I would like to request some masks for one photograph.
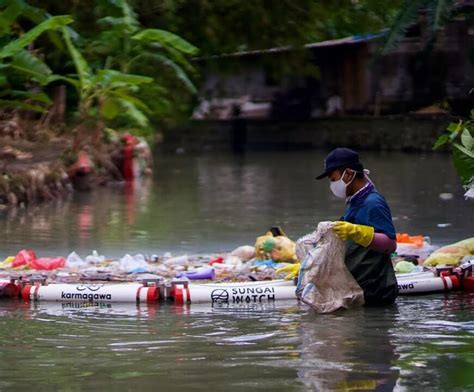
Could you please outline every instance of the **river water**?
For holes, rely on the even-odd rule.
[[[474,390],[474,294],[450,294],[400,298],[395,306],[383,309],[365,308],[325,315],[317,315],[292,301],[275,305],[230,307],[156,305],[152,306],[108,305],[77,307],[73,304],[0,302],[0,390],[32,386],[40,390],[86,390],[94,388],[185,390],[374,390],[384,391],[399,390]],[[41,255],[66,255],[74,249],[84,257],[94,249],[109,256],[120,256],[126,253],[206,254],[230,250],[239,245],[250,244],[271,225],[280,224],[291,238],[296,238],[313,230],[319,221],[337,219],[343,214],[344,204],[330,194],[327,181],[315,181],[314,176],[322,171],[323,152],[266,152],[238,155],[222,154],[158,156],[153,181],[142,181],[128,187],[114,186],[83,194],[78,193],[68,200],[0,214],[1,257],[14,254],[23,247],[31,248]],[[432,243],[441,245],[472,236],[474,231],[474,209],[462,197],[462,192],[448,156],[436,154],[362,153],[363,163],[372,171],[371,178],[390,204],[397,231],[430,236]],[[441,192],[453,194],[450,200],[439,198]]]

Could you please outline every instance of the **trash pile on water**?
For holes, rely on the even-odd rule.
[[[296,262],[295,243],[287,237],[279,227],[272,227],[266,234],[257,238],[254,246],[246,245],[237,248],[230,252],[208,255],[173,255],[169,253],[162,255],[126,254],[122,257],[117,259],[111,259],[95,251],[83,258],[75,252],[70,253],[67,257],[40,258],[31,250],[22,250],[15,256],[7,257],[0,265],[0,278],[20,278],[27,281],[33,278],[46,278],[49,282],[64,283],[100,281],[119,281],[123,282],[159,278],[170,279],[174,278],[196,280],[230,281],[269,280],[285,277],[285,274],[277,274],[277,269],[284,267]]]
[[[255,256],[255,248],[251,246],[241,246],[230,252],[207,255],[173,255],[167,252],[163,255],[127,254],[119,258],[109,258],[94,251],[90,255],[83,257],[74,251],[66,257],[56,257],[52,258],[38,257],[33,250],[22,250],[15,256],[7,257],[0,265],[0,278],[20,278],[24,280],[45,278],[49,281],[61,283],[105,281],[118,281],[123,282],[157,278],[186,278],[190,280],[245,281],[254,280],[268,280],[278,278],[275,267],[283,267],[290,263],[277,263],[272,260],[258,260]]]
[[[203,280],[225,282],[259,281],[285,278],[290,279],[291,275],[287,274],[284,267],[292,267],[298,262],[295,250],[295,243],[287,237],[279,227],[274,227],[264,235],[257,238],[254,246],[246,245],[237,248],[230,252],[205,255],[174,255],[167,253],[162,255],[126,254],[119,258],[109,258],[95,251],[84,257],[73,251],[69,255],[50,258],[38,256],[34,251],[25,249],[20,251],[14,256],[10,256],[0,263],[0,279],[13,279],[27,281],[45,279],[50,282],[63,283],[95,282],[100,281],[130,282],[151,279],[164,279]],[[465,257],[472,257],[474,253],[474,238],[470,238],[435,251],[436,247],[432,246],[427,237],[404,234],[397,234],[397,252],[392,255],[392,261],[396,272],[401,273],[421,272],[427,268],[442,265],[458,266]]]

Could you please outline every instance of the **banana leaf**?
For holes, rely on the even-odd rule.
[[[77,49],[74,45],[71,40],[71,34],[67,29],[63,27],[62,30],[64,39],[67,47],[75,66],[77,72],[79,77],[80,85],[80,90],[83,90],[89,87],[91,83],[91,71],[89,65],[85,59],[82,55]]]
[[[97,72],[96,76],[92,78],[92,84],[99,84],[107,85],[113,87],[116,85],[117,87],[134,85],[138,85],[146,83],[150,83],[154,80],[152,78],[140,75],[130,74],[124,73],[114,70],[101,70]]]
[[[148,118],[144,112],[137,108],[133,101],[123,98],[118,98],[118,100],[123,109],[122,115],[124,115],[141,127],[145,127],[149,126],[149,122]]]
[[[53,29],[65,26],[73,21],[72,17],[67,15],[63,16],[55,16],[48,19],[33,28],[24,34],[22,36],[6,45],[5,47],[0,50],[0,58],[12,57],[19,52],[25,47],[35,40],[38,36],[47,31]]]
[[[147,43],[157,42],[164,46],[171,47],[179,51],[190,55],[194,55],[198,53],[198,49],[190,43],[177,35],[167,31],[158,29],[145,29],[134,35],[132,39]]]
[[[23,101],[13,100],[6,100],[0,99],[0,108],[14,108],[12,109],[18,108],[27,110],[31,111],[40,112],[40,113],[44,112],[48,109],[47,108],[37,105],[30,104]]]
[[[0,92],[0,98],[6,97],[10,97],[21,98],[39,102],[44,103],[48,106],[52,104],[52,100],[50,98],[46,93],[42,92],[34,92],[18,90],[7,89]]]
[[[49,78],[52,74],[52,72],[48,65],[38,58],[29,52],[25,50],[20,50],[13,58],[12,62],[10,63],[10,67],[15,70],[33,79],[42,85],[45,85],[49,83]]]

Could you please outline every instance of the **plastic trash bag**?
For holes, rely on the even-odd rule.
[[[243,262],[247,262],[255,257],[255,248],[251,246],[247,245],[246,245],[238,247],[231,252],[231,255],[240,258]]]
[[[298,261],[295,252],[295,244],[292,240],[285,236],[273,236],[272,232],[267,232],[266,235],[258,237],[255,244],[255,253],[258,260],[266,260],[270,259],[276,262],[289,262],[293,263]]]
[[[240,268],[242,265],[243,264],[241,259],[240,258],[235,256],[229,255],[224,260],[223,264],[235,266],[235,268]]]
[[[182,272],[177,274],[177,278],[183,278],[185,277],[191,280],[211,280],[215,278],[215,272],[214,268],[210,267],[202,267],[204,268],[199,268],[195,270],[191,271]]]
[[[189,260],[187,255],[183,255],[183,256],[172,257],[167,259],[162,263],[166,265],[167,266],[182,266],[187,265],[189,264]]]
[[[18,253],[15,257],[14,261],[12,263],[12,267],[14,268],[30,264],[31,261],[36,259],[36,255],[34,251],[30,250],[22,250],[18,252]]]
[[[0,264],[0,269],[9,268],[11,268],[13,263],[15,259],[15,256],[7,256]]]
[[[136,273],[142,273],[149,272],[149,267],[143,256],[141,255],[132,256],[127,254],[120,259],[119,268],[123,271],[129,274]]]
[[[95,250],[94,249],[93,253],[85,258],[85,261],[90,264],[99,264],[105,261],[106,260],[105,256],[99,255],[97,251]]]
[[[422,247],[419,247],[412,244],[404,243],[397,243],[396,254],[403,256],[417,256],[421,262],[424,260],[437,248],[425,241]]]
[[[474,255],[474,236],[473,238],[469,238],[450,245],[445,246],[440,248],[435,251],[424,261],[423,265],[427,266],[448,265],[455,266],[459,265],[464,256]]]
[[[417,247],[422,247],[424,243],[425,239],[424,236],[420,235],[416,235],[412,236],[406,233],[396,233],[396,242],[399,243],[410,244]]]
[[[400,273],[411,273],[415,269],[415,265],[414,264],[410,262],[405,260],[402,260],[396,263],[394,268],[395,272]]]
[[[315,232],[308,234],[297,241],[296,250],[298,257],[302,260],[296,293],[299,298],[319,313],[327,313],[342,308],[348,308],[365,304],[363,291],[344,264],[345,244],[332,232],[333,222],[320,222]]]
[[[218,257],[216,257],[211,259],[208,264],[212,266],[212,265],[217,264],[222,264],[224,262],[224,258],[220,256]]]
[[[67,256],[65,266],[69,268],[78,268],[84,266],[85,266],[86,262],[74,251]]]
[[[431,245],[429,237],[419,235],[411,236],[405,233],[397,233],[396,238],[397,243],[396,254],[403,256],[417,256],[421,261],[426,259],[436,248],[435,246]]]
[[[473,200],[474,198],[474,177],[471,177],[471,181],[470,182],[467,186],[466,188],[467,190],[464,196],[466,200]]]
[[[60,268],[63,268],[65,265],[65,261],[64,257],[59,257],[55,258],[40,258],[31,260],[28,264],[29,268],[37,270],[52,270]]]
[[[276,261],[270,260],[256,260],[254,266],[255,267],[266,267],[273,268],[275,269],[280,267],[279,263],[274,262]],[[289,264],[285,263],[285,264],[290,265],[292,264]]]

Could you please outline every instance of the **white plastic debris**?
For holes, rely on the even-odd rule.
[[[442,228],[446,228],[451,226],[453,224],[449,223],[441,223],[437,224],[437,227]]]
[[[93,253],[85,258],[85,261],[90,264],[97,264],[101,263],[106,260],[105,256],[99,255],[97,251],[95,250],[94,249]]]
[[[236,267],[237,268],[241,267],[243,263],[242,264],[242,260],[239,257],[231,255],[229,255],[229,256],[225,258],[224,263],[226,265],[231,265]]]
[[[345,248],[344,243],[333,231],[334,222],[320,222],[314,232],[299,239],[296,244],[297,253],[302,261],[296,292],[302,301],[310,306],[318,313],[328,313],[343,308],[348,308],[364,305],[364,292],[347,268],[344,262]]]
[[[440,193],[439,196],[440,199],[445,201],[450,200],[452,200],[454,196],[452,193]]]
[[[84,266],[87,263],[74,251],[71,253],[70,253],[66,259],[65,266],[68,268],[76,268]]]
[[[127,254],[122,258],[120,260],[120,269],[128,273],[141,273],[148,272],[148,265],[143,256],[141,255],[132,256]]]
[[[165,260],[163,263],[164,264],[168,266],[176,266],[180,265],[182,266],[187,265],[189,264],[189,260],[187,255],[182,255],[184,256],[179,256],[170,258]]]
[[[474,198],[474,179],[471,178],[471,181],[467,187],[467,191],[464,195],[465,199],[468,200],[473,200]]]
[[[146,263],[146,259],[144,255],[140,254],[137,254],[133,256],[133,259],[138,263]]]
[[[231,252],[231,255],[240,258],[243,262],[247,262],[255,257],[255,247],[253,246],[246,245],[238,247]]]
[[[236,265],[228,264],[214,264],[213,267],[215,270],[224,271],[234,271],[238,268],[237,267]]]

